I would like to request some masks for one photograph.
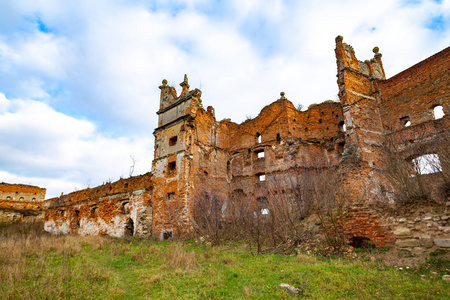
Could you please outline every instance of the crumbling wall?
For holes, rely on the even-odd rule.
[[[44,229],[49,232],[55,234],[106,235],[121,237],[125,235],[135,236],[147,236],[151,235],[152,213],[152,207],[150,200],[152,189],[151,173],[120,180],[112,183],[107,183],[101,186],[86,189],[78,191],[65,195],[47,200],[49,207],[46,212],[45,217]]]
[[[282,92],[280,99],[263,108],[258,116],[239,124],[227,119],[216,121],[213,107],[203,108],[200,89],[189,90],[187,75],[181,84],[182,90],[180,94],[163,79],[158,116],[158,127],[154,130],[155,143],[152,173],[95,188],[76,192],[49,200],[50,206],[46,219],[46,230],[56,233],[102,234],[124,236],[133,227],[132,234],[151,234],[162,239],[191,231],[193,209],[196,200],[214,192],[226,201],[231,198],[244,195],[254,202],[268,186],[266,181],[275,180],[277,176],[336,170],[348,201],[364,205],[350,207],[342,226],[348,241],[354,238],[368,238],[378,247],[394,243],[396,235],[385,216],[373,213],[365,204],[393,198],[389,196],[396,192],[387,175],[390,151],[386,145],[388,140],[394,143],[396,153],[409,160],[425,153],[441,153],[449,148],[442,147],[449,137],[450,47],[409,69],[387,80],[378,47],[373,48],[374,57],[363,62],[357,59],[353,48],[339,36],[336,40],[337,79],[340,102],[328,101],[312,105],[305,111],[298,111]],[[433,117],[432,110],[437,105],[442,106],[445,114],[440,120]]]
[[[35,186],[19,184],[10,184],[2,182],[4,183],[0,183],[0,222],[10,222],[21,221],[25,218],[41,218],[45,209],[45,205],[43,202],[45,197],[46,189]]]
[[[345,144],[340,169],[345,178],[344,185],[350,196],[350,200],[360,202],[365,205],[350,208],[342,224],[349,242],[352,237],[369,238],[377,247],[387,244],[393,244],[398,235],[389,230],[383,224],[392,223],[383,216],[378,216],[374,220],[374,215],[367,211],[367,205],[379,201],[396,201],[394,195],[399,192],[389,175],[393,168],[405,168],[397,171],[410,174],[410,178],[402,178],[406,182],[420,181],[432,190],[443,181],[435,176],[417,174],[411,162],[413,158],[430,153],[443,154],[448,151],[450,120],[448,116],[450,92],[450,47],[391,78],[386,80],[378,47],[374,48],[375,57],[369,61],[361,62],[356,59],[355,52],[351,46],[342,42],[340,35],[336,40],[336,55],[338,70],[339,95],[343,110],[346,127]],[[438,105],[442,106],[445,114],[441,119],[434,119],[433,108]],[[403,165],[393,165],[393,156],[400,161],[404,160],[410,163],[411,167]],[[438,197],[435,191],[430,196],[434,201],[449,201]],[[445,168],[440,173],[449,173]],[[439,234],[445,234],[443,229]]]

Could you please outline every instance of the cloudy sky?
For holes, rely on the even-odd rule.
[[[215,106],[217,119],[230,118],[239,124],[248,116],[255,117],[264,106],[276,100],[282,90],[294,104],[308,105],[330,99],[337,100],[336,67],[334,52],[334,39],[338,34],[354,47],[358,60],[373,58],[372,47],[379,46],[386,73],[390,77],[450,45],[450,0],[376,0],[322,0],[309,1],[281,0],[146,0],[81,0],[77,1],[47,0],[0,0],[0,182],[32,184],[47,188],[47,198],[128,176],[133,157],[136,163],[133,176],[150,171],[153,154],[153,131],[157,124],[156,110],[159,106],[159,85],[164,77],[180,91],[179,84],[187,73],[191,88],[201,88],[203,104]]]

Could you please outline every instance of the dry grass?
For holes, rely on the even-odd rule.
[[[381,267],[370,262],[354,262],[349,260],[333,259],[326,260],[300,253],[295,256],[271,255],[253,255],[242,245],[232,245],[212,248],[193,242],[163,243],[134,239],[117,239],[105,237],[54,236],[41,232],[42,224],[20,224],[13,226],[0,228],[0,299],[156,299],[242,299],[246,298],[269,299],[291,299],[289,295],[277,288],[278,283],[284,282],[303,289],[306,297],[313,299],[430,299],[430,295],[437,299],[447,299],[450,287],[441,278],[445,270],[438,275],[432,274],[439,269],[413,271],[406,273],[387,267]],[[440,267],[448,268],[438,258],[434,257]],[[426,274],[426,279],[420,278],[419,274]]]
[[[67,282],[80,280],[88,282],[97,282],[107,280],[109,270],[93,268],[86,260],[79,256],[82,251],[82,244],[91,245],[93,249],[103,249],[106,240],[99,237],[53,236],[43,231],[43,222],[38,222],[9,225],[0,225],[0,288],[0,299],[15,299],[19,294],[21,299],[60,298],[76,296],[76,290],[67,289]],[[36,294],[34,286],[39,279],[39,289],[42,294]],[[29,282],[28,286],[14,284],[18,282]],[[59,265],[55,268],[56,261]],[[72,263],[76,259],[78,263]]]
[[[187,252],[184,248],[180,243],[176,243],[171,245],[168,253],[168,257],[167,266],[175,269],[180,268],[184,270],[191,270],[196,268],[199,266],[194,252]]]

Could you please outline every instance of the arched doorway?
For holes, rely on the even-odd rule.
[[[134,234],[134,223],[132,219],[130,218],[128,218],[125,225],[124,236],[133,236]]]

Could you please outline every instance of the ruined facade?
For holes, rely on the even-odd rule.
[[[106,183],[100,186],[93,188],[89,188],[71,193],[55,198],[47,200],[48,206],[45,216],[45,220],[44,229],[50,233],[59,234],[102,235],[108,235],[117,237],[126,236],[151,236],[152,208],[150,204],[150,197],[152,185],[151,173],[142,175],[120,180],[113,183]]]
[[[32,216],[37,216],[41,215],[44,205],[43,201],[45,200],[46,189],[35,186],[19,184],[10,184],[2,182],[0,185],[0,222],[8,222],[21,220],[25,217]]]
[[[342,42],[342,37],[336,37],[337,74],[340,102],[328,101],[311,106],[305,111],[298,111],[282,92],[279,99],[262,109],[260,115],[237,125],[228,119],[217,121],[212,107],[203,108],[200,89],[190,90],[187,76],[181,84],[182,90],[180,96],[164,79],[160,87],[161,93],[157,127],[154,132],[155,144],[151,173],[90,189],[79,191],[50,200],[45,227],[47,231],[58,233],[105,234],[120,236],[130,232],[131,220],[133,227],[132,234],[152,235],[161,239],[190,230],[194,201],[202,189],[214,190],[226,199],[242,195],[260,201],[268,179],[292,172],[306,172],[312,169],[343,173],[342,183],[347,191],[347,200],[393,202],[397,187],[388,180],[389,157],[393,152],[409,162],[422,155],[445,155],[445,144],[450,135],[450,47],[389,79],[385,75],[378,47],[374,49],[375,57],[363,62],[357,60],[353,47]],[[354,209],[349,212],[347,221],[343,225],[348,239],[356,236],[370,239],[379,247],[396,242],[387,221],[375,214],[362,212],[358,214]],[[436,202],[448,201],[442,193],[434,192]],[[361,226],[358,219],[365,220],[373,226]],[[450,171],[443,165],[439,171],[446,174]],[[226,216],[226,204],[220,208]]]

